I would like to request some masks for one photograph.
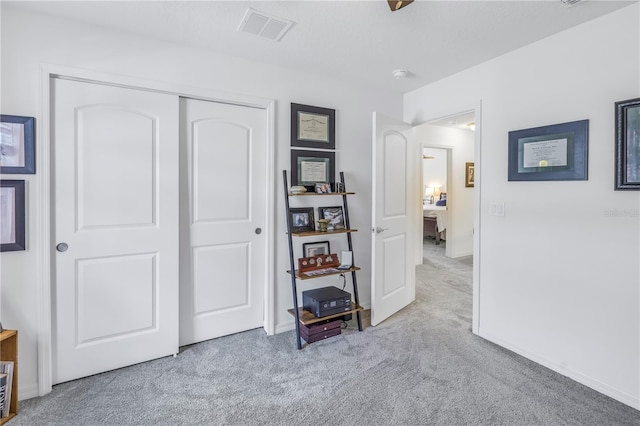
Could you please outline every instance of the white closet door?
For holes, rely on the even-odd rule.
[[[178,353],[178,159],[178,134],[179,100],[176,96],[69,80],[53,79],[53,114],[55,233],[55,257],[53,382],[58,383],[168,355]]]
[[[266,191],[267,115],[263,109],[190,99],[181,99],[181,134],[183,143],[182,164],[187,166],[187,179],[182,185],[181,216],[185,233],[181,235],[180,336],[180,344],[184,345],[263,326],[264,294],[266,278],[266,239],[262,229],[266,224]]]

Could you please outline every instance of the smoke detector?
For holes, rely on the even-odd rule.
[[[401,79],[406,77],[408,73],[409,72],[405,69],[397,69],[393,71],[392,70],[392,74],[395,79]]]
[[[238,28],[237,32],[244,32],[252,34],[276,41],[280,41],[289,29],[293,26],[294,22],[286,19],[260,12],[254,9],[248,8]]]

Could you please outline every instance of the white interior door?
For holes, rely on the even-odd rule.
[[[419,227],[415,222],[415,210],[418,189],[413,179],[417,174],[418,162],[417,158],[421,158],[419,147],[414,140],[412,127],[405,123],[374,112],[373,117],[373,137],[372,216],[372,298],[371,321],[372,325],[378,324],[413,301],[415,297],[415,269],[413,251],[414,243]]]
[[[182,164],[186,164],[187,177],[182,184],[181,217],[185,231],[181,236],[180,335],[180,344],[185,345],[262,326],[264,322],[264,292],[266,279],[266,239],[262,229],[266,223],[266,196],[267,115],[264,109],[190,99],[181,99]]]
[[[164,94],[54,78],[52,82],[53,115],[55,232],[54,239],[58,249],[55,253],[56,274],[54,291],[53,362],[53,383],[63,382],[178,352],[178,161],[178,97]]]

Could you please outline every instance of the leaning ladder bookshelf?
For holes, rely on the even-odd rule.
[[[357,229],[351,229],[350,224],[347,198],[354,192],[336,192],[325,194],[317,194],[313,192],[308,192],[301,194],[290,194],[286,169],[283,173],[284,194],[287,222],[287,231],[289,251],[290,268],[289,272],[291,279],[293,302],[293,309],[287,310],[295,317],[295,325],[297,348],[302,350],[300,324],[309,325],[325,320],[339,317],[355,313],[359,331],[363,331],[361,315],[362,308],[359,302],[356,272],[361,269],[354,264],[350,270],[329,272],[321,275],[307,276],[301,274],[296,271],[296,267],[293,244],[293,237],[325,236],[335,234],[346,235],[348,248],[353,254],[352,234]],[[297,280],[305,280],[350,272],[353,286],[353,299],[355,303],[352,303],[351,310],[320,318],[315,317],[311,312],[306,311],[299,307],[298,300]],[[292,227],[290,211],[290,197],[304,197],[325,196],[341,196],[345,225],[346,229],[322,232],[318,231],[292,232]],[[340,181],[345,189],[344,173],[340,171]]]

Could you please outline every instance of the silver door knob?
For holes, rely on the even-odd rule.
[[[258,235],[261,234],[262,230],[262,229],[258,227],[259,228],[256,228],[254,232]]]
[[[384,231],[390,229],[388,228],[383,228],[378,226],[375,230],[377,234],[384,232]]]
[[[61,243],[57,244],[56,249],[59,252],[64,252],[68,250],[68,244],[63,242],[64,243]]]

